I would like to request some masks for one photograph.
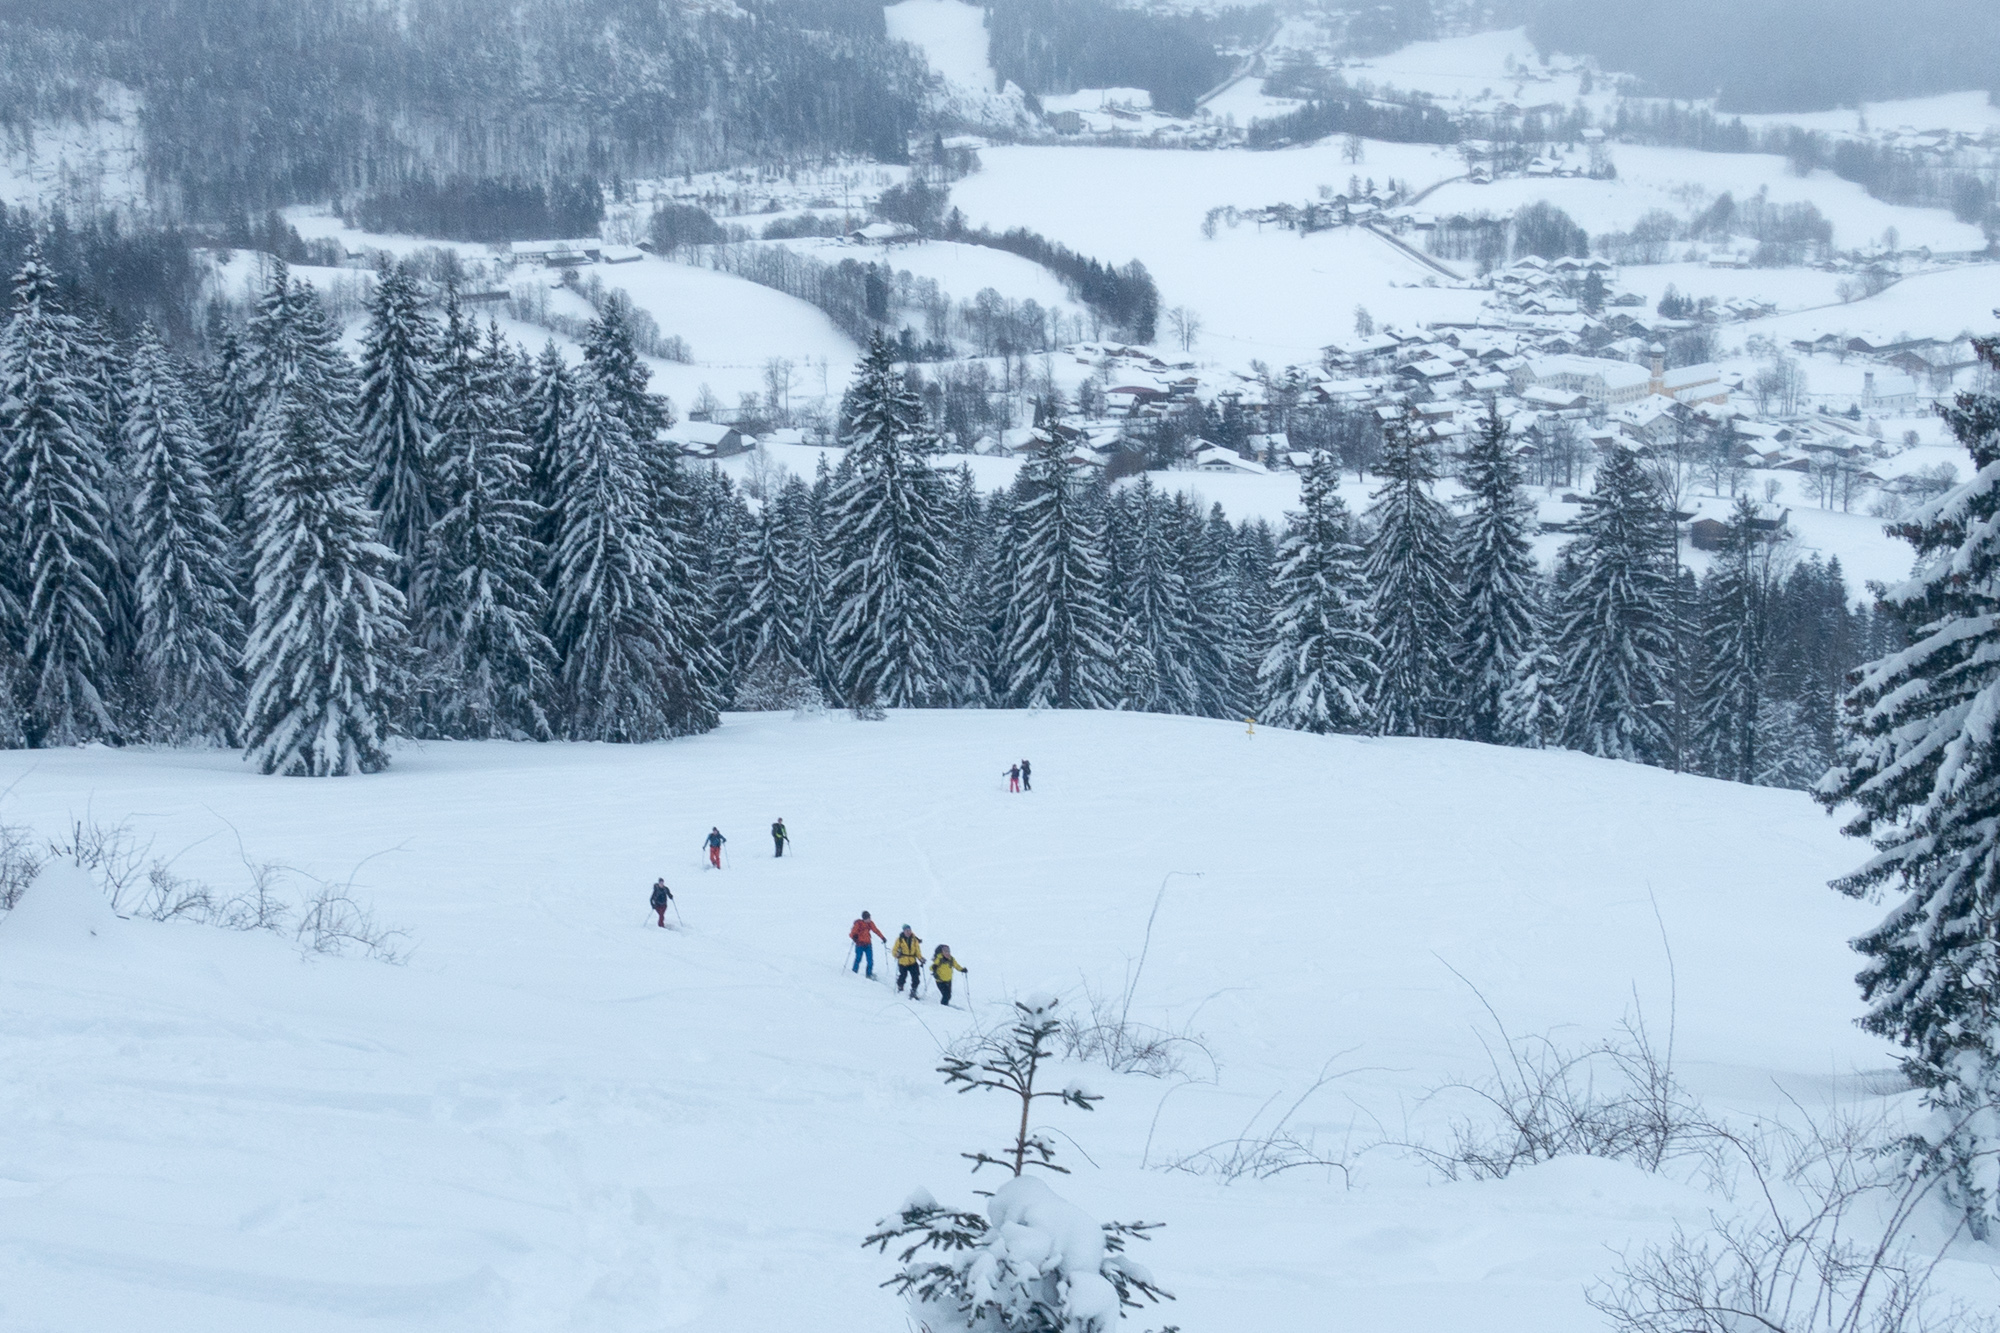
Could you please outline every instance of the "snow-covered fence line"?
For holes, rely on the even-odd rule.
[[[152,856],[150,844],[139,844],[129,825],[77,820],[62,837],[40,842],[24,827],[0,824],[0,910],[12,910],[48,861],[69,861],[81,868],[104,893],[113,911],[123,917],[157,922],[186,921],[240,931],[262,930],[294,941],[304,954],[358,955],[393,964],[407,959],[408,931],[379,925],[371,910],[353,896],[351,884],[319,881],[275,862],[244,862],[250,883],[233,893],[176,873],[168,861]],[[311,888],[293,890],[296,877],[312,881]]]

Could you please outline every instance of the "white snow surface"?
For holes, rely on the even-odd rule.
[[[1977,135],[2000,126],[2000,107],[1995,107],[1986,91],[1978,90],[1933,95],[1925,97],[1863,103],[1858,107],[1815,112],[1747,113],[1740,118],[1750,126],[1790,125],[1837,134],[1907,130],[1919,132],[1944,129]]]
[[[944,120],[1022,127],[1033,120],[1020,89],[1011,83],[1002,88],[988,60],[988,40],[982,9],[963,0],[903,0],[884,9],[888,37],[913,44],[921,53],[939,80],[931,99],[931,110]]]
[[[933,70],[949,81],[971,89],[994,90],[995,76],[988,57],[989,46],[982,8],[960,0],[904,0],[883,9],[889,39],[908,42],[920,49]]]
[[[1812,202],[1832,225],[1834,246],[1841,248],[1865,247],[1895,226],[1903,247],[1959,252],[1984,249],[1985,239],[1977,227],[1958,222],[1948,210],[1892,204],[1869,197],[1862,186],[1821,169],[1804,178],[1792,174],[1785,159],[1775,155],[1709,153],[1691,149],[1616,143],[1610,148],[1618,179],[1504,177],[1484,186],[1463,181],[1445,185],[1424,201],[1422,208],[1439,215],[1455,212],[1505,214],[1543,199],[1558,205],[1594,237],[1607,231],[1628,230],[1646,210],[1661,209],[1682,217],[1690,201],[1706,201],[1728,191],[1739,201],[1763,193],[1774,203]]]
[[[0,1326],[28,1333],[143,1326],[158,1333],[624,1330],[871,1330],[902,1326],[888,1261],[857,1242],[914,1191],[977,1207],[959,1152],[997,1146],[1011,1126],[1001,1100],[951,1092],[934,1072],[940,1047],[973,1021],[1004,1022],[1009,996],[1122,987],[1159,900],[1134,1012],[1201,1033],[1220,1070],[1186,1086],[1067,1065],[1107,1096],[1095,1112],[1046,1111],[1071,1167],[1059,1192],[1087,1216],[1165,1221],[1133,1255],[1181,1298],[1163,1317],[1191,1328],[1383,1327],[1449,1333],[1475,1327],[1577,1333],[1601,1327],[1580,1294],[1617,1248],[1704,1224],[1714,1196],[1607,1160],[1564,1160],[1485,1184],[1444,1185],[1381,1140],[1442,1135],[1448,1105],[1423,1094],[1483,1068],[1481,993],[1516,1031],[1605,1036],[1640,997],[1656,1027],[1667,1022],[1672,941],[1681,1072],[1719,1114],[1764,1116],[1870,1097],[1854,1072],[1887,1069],[1891,1053],[1858,1030],[1848,940],[1880,913],[1824,887],[1862,855],[1807,798],[1584,758],[1438,742],[1319,738],[1228,723],[1119,714],[895,713],[884,723],[735,714],[707,737],[651,746],[448,744],[403,747],[388,774],[336,782],[259,778],[226,751],[0,752],[1,815],[52,834],[74,815],[129,823],[183,874],[237,889],[247,858],[346,883],[416,944],[408,965],[300,957],[272,936],[95,917],[105,934],[78,931],[80,888],[36,884],[0,935]],[[1239,1134],[1270,1097],[1296,1098],[1334,1056],[1340,1076],[1291,1122],[1354,1169],[1238,1184],[1148,1168]],[[846,926],[863,907],[966,960],[958,1010],[914,1004],[847,971]],[[1999,1302],[1990,1252],[1966,1249],[1945,1264],[1942,1281],[1975,1304]],[[646,888],[664,873],[687,928],[656,929]],[[1035,791],[1009,796],[999,770],[1023,753],[1036,762]],[[732,834],[724,872],[698,869],[703,830]],[[797,840],[775,861],[761,830],[781,814]]]
[[[1107,263],[1144,262],[1160,286],[1164,306],[1186,305],[1201,314],[1207,329],[1195,350],[1233,365],[1257,358],[1280,364],[1316,361],[1323,345],[1351,332],[1355,304],[1384,309],[1376,318],[1409,322],[1476,317],[1482,293],[1421,286],[1440,276],[1367,231],[1340,228],[1303,237],[1289,230],[1220,226],[1213,241],[1201,236],[1203,217],[1212,206],[1234,205],[1242,210],[1280,202],[1306,203],[1323,183],[1343,188],[1351,175],[1408,178],[1419,187],[1461,171],[1458,160],[1429,146],[1370,143],[1363,164],[1344,163],[1338,141],[1304,148],[1265,153],[1078,147],[999,147],[982,151],[984,170],[955,184],[951,197],[975,225],[1027,226]]]

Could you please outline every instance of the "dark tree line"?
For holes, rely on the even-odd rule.
[[[114,334],[130,334],[139,322],[150,320],[176,339],[192,334],[204,269],[193,251],[197,237],[174,229],[127,230],[113,215],[75,222],[59,212],[49,217],[0,204],[0,272],[15,273],[35,248],[63,306],[101,321]]]
[[[356,200],[343,211],[348,224],[376,233],[408,234],[462,241],[487,242],[596,236],[604,214],[603,194],[594,179],[564,180],[545,185],[539,181],[450,178],[440,180],[420,175]]]
[[[1267,6],[1229,8],[1210,13],[1175,14],[1122,7],[1105,0],[987,0],[989,59],[997,75],[1036,95],[1073,92],[1080,88],[1135,87],[1149,91],[1154,106],[1173,115],[1192,115],[1197,99],[1227,76],[1231,63],[1217,52],[1217,44],[1254,45],[1276,21]]]
[[[1340,90],[1318,96],[1293,112],[1253,121],[1248,130],[1248,144],[1253,148],[1276,148],[1342,134],[1396,142],[1448,144],[1458,142],[1462,129],[1449,113],[1422,100],[1383,102],[1352,91]]]
[[[1155,336],[1160,308],[1159,290],[1143,264],[1135,258],[1118,267],[1081,254],[1026,228],[1015,228],[1003,233],[965,226],[954,211],[942,231],[944,238],[1012,253],[1044,267],[1059,278],[1072,295],[1133,341],[1149,344]]]

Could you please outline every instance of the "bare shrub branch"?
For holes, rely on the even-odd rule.
[[[1320,1168],[1340,1172],[1343,1180],[1352,1183],[1345,1153],[1336,1158],[1318,1148],[1315,1134],[1295,1132],[1290,1126],[1293,1119],[1308,1100],[1328,1084],[1359,1070],[1334,1071],[1334,1062],[1353,1051],[1349,1050],[1329,1058],[1315,1082],[1297,1097],[1277,1120],[1260,1128],[1259,1123],[1280,1094],[1274,1094],[1252,1115],[1238,1135],[1206,1146],[1165,1162],[1162,1169],[1218,1178],[1229,1184],[1245,1178],[1263,1180],[1299,1168]]]
[[[1905,1240],[1910,1223],[1940,1177],[1936,1170],[1901,1174],[1888,1165],[1882,1122],[1841,1115],[1820,1122],[1806,1116],[1806,1129],[1766,1128],[1754,1137],[1718,1134],[1731,1163],[1754,1186],[1755,1210],[1750,1216],[1710,1215],[1710,1226],[1697,1234],[1678,1228],[1670,1239],[1623,1255],[1618,1270],[1585,1294],[1618,1333],[1687,1333],[1691,1330],[1756,1333],[1975,1333],[1996,1328],[1992,1317],[1934,1298],[1929,1283],[1942,1254],[1965,1229],[1964,1221],[1931,1256],[1920,1255]],[[1876,1224],[1882,1228],[1873,1243],[1855,1238],[1872,1232]]]
[[[119,915],[158,922],[183,921],[241,931],[260,930],[283,936],[295,920],[290,935],[305,953],[319,955],[359,954],[378,961],[395,963],[407,960],[408,931],[380,926],[369,909],[354,897],[351,883],[323,883],[296,902],[286,890],[296,872],[275,862],[256,862],[242,854],[249,887],[232,895],[174,871],[169,862],[150,855],[152,843],[140,843],[127,823],[106,825],[88,818],[74,821],[63,838],[49,841],[40,854],[27,830],[0,824],[0,909],[11,909],[48,858],[71,859],[93,876]]]

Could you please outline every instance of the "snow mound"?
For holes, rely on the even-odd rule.
[[[89,874],[74,862],[53,860],[43,867],[13,910],[0,920],[0,945],[40,950],[75,945],[110,935],[120,921]]]
[[[1117,1292],[1100,1271],[1107,1257],[1103,1228],[1085,1212],[1057,1195],[1039,1178],[1021,1176],[997,1189],[987,1207],[996,1241],[971,1271],[977,1290],[1006,1305],[1009,1285],[1064,1286],[1067,1310],[1076,1326],[1108,1329],[1120,1318]]]

